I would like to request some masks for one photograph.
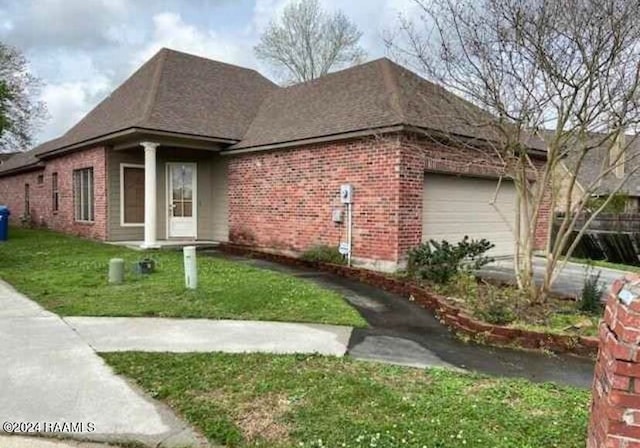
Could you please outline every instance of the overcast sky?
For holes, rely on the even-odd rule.
[[[42,141],[61,135],[159,49],[166,47],[252,68],[268,73],[254,58],[253,49],[261,32],[273,17],[278,15],[289,0],[0,0],[0,40],[20,49],[29,59],[32,71],[43,81],[42,99],[46,102],[50,117],[38,135],[38,140]],[[408,13],[412,7],[411,0],[321,0],[323,7],[330,10],[340,7],[357,25],[364,34],[361,43],[371,59],[386,55],[381,35],[393,26],[399,12]]]

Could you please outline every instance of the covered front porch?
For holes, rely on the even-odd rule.
[[[218,153],[223,145],[212,143],[173,139],[154,139],[115,145],[109,153],[108,167],[108,241],[116,244],[143,249],[177,248],[187,245],[213,246],[219,242],[228,240],[227,207],[227,178],[226,159]]]

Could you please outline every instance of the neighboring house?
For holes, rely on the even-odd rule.
[[[592,198],[605,198],[615,191],[627,196],[625,212],[632,213],[640,213],[640,140],[634,135],[626,135],[611,144],[607,142],[598,144],[602,136],[593,137],[593,148],[588,150],[584,158],[579,162],[580,152],[575,151],[567,156],[559,165],[555,175],[557,180],[558,196],[556,211],[561,212],[566,212],[569,190],[569,183],[577,173],[571,199],[571,208],[575,208],[587,191]]]
[[[318,244],[336,246],[347,237],[346,220],[341,214],[340,185],[353,185],[353,261],[380,270],[394,270],[405,260],[407,250],[430,238],[458,241],[466,235],[495,242],[494,255],[512,255],[516,189],[510,181],[503,181],[496,197],[496,180],[502,172],[497,160],[488,160],[473,148],[484,137],[466,120],[457,119],[453,106],[469,104],[384,58],[324,76],[314,81],[281,88],[254,71],[170,50],[164,48],[64,135],[14,157],[0,167],[0,202],[12,207],[12,220],[24,215],[52,229],[107,241],[139,241],[143,247],[156,247],[159,241],[173,239],[226,241],[294,254]],[[540,216],[539,244],[545,241],[546,210]],[[454,150],[450,141],[468,141]],[[540,163],[544,163],[544,154],[537,152]]]

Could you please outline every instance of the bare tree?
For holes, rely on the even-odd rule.
[[[29,72],[25,58],[18,50],[0,42],[0,152],[17,151],[26,151],[31,145],[34,132],[46,115],[45,104],[36,100],[40,87],[40,81]]]
[[[640,120],[640,2],[631,0],[414,0],[422,13],[416,21],[401,16],[399,28],[386,41],[393,53],[429,78],[469,101],[456,103],[456,116],[442,119],[466,120],[484,138],[482,147],[501,165],[505,177],[513,181],[517,192],[515,267],[519,287],[527,291],[532,301],[545,300],[556,277],[593,219],[608,205],[608,199],[580,226],[578,217],[585,209],[587,201],[604,182],[608,185],[610,196],[624,188],[625,182],[639,170],[640,151],[632,151],[635,134]],[[563,208],[567,217],[546,243],[546,267],[543,284],[536,286],[533,280],[533,261],[537,225],[546,208]],[[587,159],[599,156],[603,160],[597,173],[590,173],[589,182],[578,187],[576,180]],[[469,145],[468,141],[453,138],[454,146]],[[546,157],[546,164],[535,158],[541,150]],[[548,235],[552,233],[552,222],[548,220]]]
[[[271,23],[261,37],[260,43],[254,49],[258,58],[286,72],[286,82],[302,82],[311,80],[326,74],[330,71],[356,64],[363,60],[366,52],[357,44],[362,34],[352,22],[340,11],[330,14],[322,10],[317,0],[298,0],[288,5],[279,20]]]

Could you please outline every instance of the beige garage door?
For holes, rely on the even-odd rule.
[[[453,176],[427,173],[425,177],[423,203],[423,226],[422,240],[446,240],[452,243],[458,242],[466,235],[476,239],[485,238],[496,245],[490,253],[493,256],[512,256],[514,252],[514,238],[512,230],[515,226],[516,208],[516,192],[513,182],[503,180],[494,205],[492,205],[498,180]]]

